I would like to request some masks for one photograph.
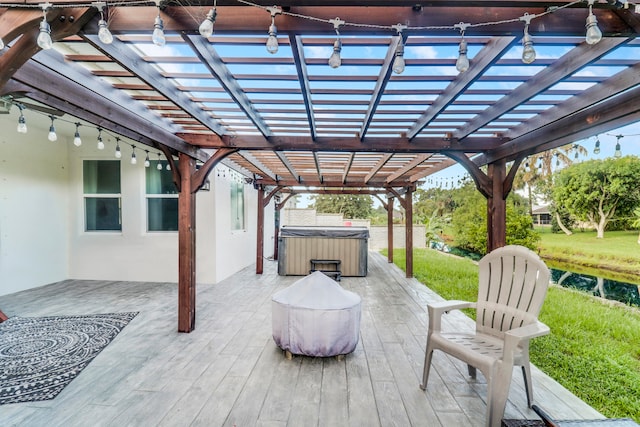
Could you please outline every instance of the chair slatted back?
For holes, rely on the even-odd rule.
[[[532,323],[536,321],[545,298],[551,274],[545,264],[536,253],[522,246],[510,245],[495,250],[488,254],[479,261],[479,289],[477,307],[476,329],[480,332],[502,337],[505,331]]]

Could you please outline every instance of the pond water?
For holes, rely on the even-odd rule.
[[[581,274],[563,270],[551,268],[551,278],[553,282],[564,287],[576,289],[584,291],[596,296],[621,302],[626,304],[640,307],[640,285],[622,282],[589,275]]]

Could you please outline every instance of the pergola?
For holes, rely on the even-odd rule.
[[[7,46],[0,54],[0,94],[8,105],[29,101],[33,108],[74,117],[134,141],[138,147],[162,151],[170,163],[179,192],[179,331],[190,332],[195,324],[195,195],[215,165],[223,161],[251,179],[259,195],[256,273],[262,273],[264,207],[279,193],[285,200],[275,204],[279,210],[289,196],[306,192],[322,194],[368,194],[378,196],[391,216],[395,198],[407,212],[407,275],[412,276],[412,193],[424,178],[457,162],[464,166],[487,201],[489,250],[505,244],[506,199],[518,167],[527,156],[630,124],[639,119],[640,43],[634,39],[640,28],[634,4],[612,1],[592,1],[595,18],[605,37],[593,44],[585,42],[585,26],[590,6],[585,1],[439,1],[368,0],[365,5],[354,0],[280,2],[217,0],[213,35],[204,38],[197,29],[213,5],[212,1],[89,3],[80,0],[52,1],[47,6],[28,0],[3,2],[0,12],[0,36]],[[42,50],[36,42],[44,13],[56,49]],[[527,27],[539,58],[525,65],[520,56]],[[166,46],[153,45],[151,34],[158,15],[163,20]],[[463,37],[468,46],[469,68],[462,72],[455,68]],[[98,37],[101,13],[115,39],[108,45]],[[276,26],[277,54],[268,53],[265,46],[272,23]],[[339,46],[342,65],[330,68],[328,58]],[[394,73],[395,58],[404,54],[404,72]]]

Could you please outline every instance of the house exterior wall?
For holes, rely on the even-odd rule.
[[[48,127],[43,127],[44,122],[28,121],[28,134],[16,133],[18,115],[15,106],[9,115],[0,115],[0,204],[0,295],[11,293],[65,279],[68,275],[69,256],[68,247],[69,224],[68,217],[68,183],[67,150],[60,142],[53,143],[47,140]]]
[[[121,142],[121,200],[122,232],[84,232],[83,160],[114,160],[115,140],[103,131],[104,150],[97,150],[97,130],[91,126],[79,127],[83,142],[79,148],[72,143],[75,125],[56,120],[58,139],[55,143],[47,140],[49,118],[26,110],[29,132],[21,135],[15,131],[18,114],[0,115],[0,128],[6,131],[0,134],[0,295],[11,293],[67,279],[178,282],[178,232],[147,232],[144,155],[144,147],[136,149],[138,164],[130,165],[131,141]],[[211,191],[199,191],[196,196],[196,279],[199,284],[214,283],[255,262],[256,246],[257,191],[249,184],[244,185],[245,215],[245,230],[231,231],[229,173],[227,166],[219,165],[210,175]],[[273,256],[273,203],[265,211],[265,257]],[[226,171],[225,178],[218,178],[218,168]],[[151,160],[159,158],[154,151]]]

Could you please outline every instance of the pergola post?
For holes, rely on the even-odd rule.
[[[488,165],[488,176],[491,182],[491,194],[487,199],[487,253],[493,250],[506,245],[506,198],[508,194],[503,191],[503,186],[505,181],[506,169],[506,163],[503,159]]]
[[[405,242],[406,250],[406,278],[413,278],[413,201],[412,203],[413,195],[413,187],[407,187],[407,191],[405,195],[405,236],[406,244]]]
[[[394,201],[395,201],[393,197],[388,197],[388,201],[386,206],[387,212],[387,225],[388,247],[388,262],[393,264],[393,248],[394,244],[393,227],[393,219]]]
[[[279,251],[278,243],[280,227],[280,215],[282,207],[280,203],[280,198],[276,196],[275,200],[274,215],[274,251],[273,258],[276,262],[278,259],[278,249]]]
[[[264,239],[264,211],[265,207],[264,202],[264,189],[262,185],[258,186],[257,201],[257,237],[256,260],[256,274],[262,274],[263,272]]]
[[[180,152],[179,157],[179,170],[180,180],[178,226],[179,253],[178,294],[178,332],[191,332],[195,327],[196,306],[195,302],[196,296],[196,243],[195,239],[196,233],[196,220],[195,216],[196,204],[195,192],[191,192],[192,184],[192,177],[196,170],[195,159]]]

